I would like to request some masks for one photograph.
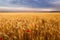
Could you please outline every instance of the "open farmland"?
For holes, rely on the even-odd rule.
[[[59,15],[60,12],[0,12],[0,40],[2,38],[4,40],[60,40],[60,13]]]

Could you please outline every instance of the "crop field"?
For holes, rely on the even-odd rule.
[[[60,40],[60,12],[0,12],[0,40]]]

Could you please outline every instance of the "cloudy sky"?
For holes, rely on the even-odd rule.
[[[8,7],[13,8],[11,7],[16,8],[21,8],[19,7],[24,8],[33,8],[31,9],[35,8],[39,9],[40,8],[48,8],[53,9],[60,10],[60,0],[0,0],[0,6],[1,10],[3,8],[10,8]],[[2,8],[1,9],[1,7],[2,7]]]

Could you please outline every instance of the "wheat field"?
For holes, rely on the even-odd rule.
[[[60,13],[59,15],[60,12],[0,12],[0,38],[2,38],[2,40],[60,40]]]

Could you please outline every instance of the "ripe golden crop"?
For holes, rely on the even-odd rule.
[[[29,15],[29,16],[25,14],[25,15],[22,16],[21,14],[17,15],[2,15],[0,14],[1,15],[0,18],[0,38],[2,38],[4,40],[60,40],[60,15],[52,15],[44,14],[46,15],[39,14],[38,13],[36,17],[36,15],[33,16]],[[40,15],[42,16],[39,16]]]

